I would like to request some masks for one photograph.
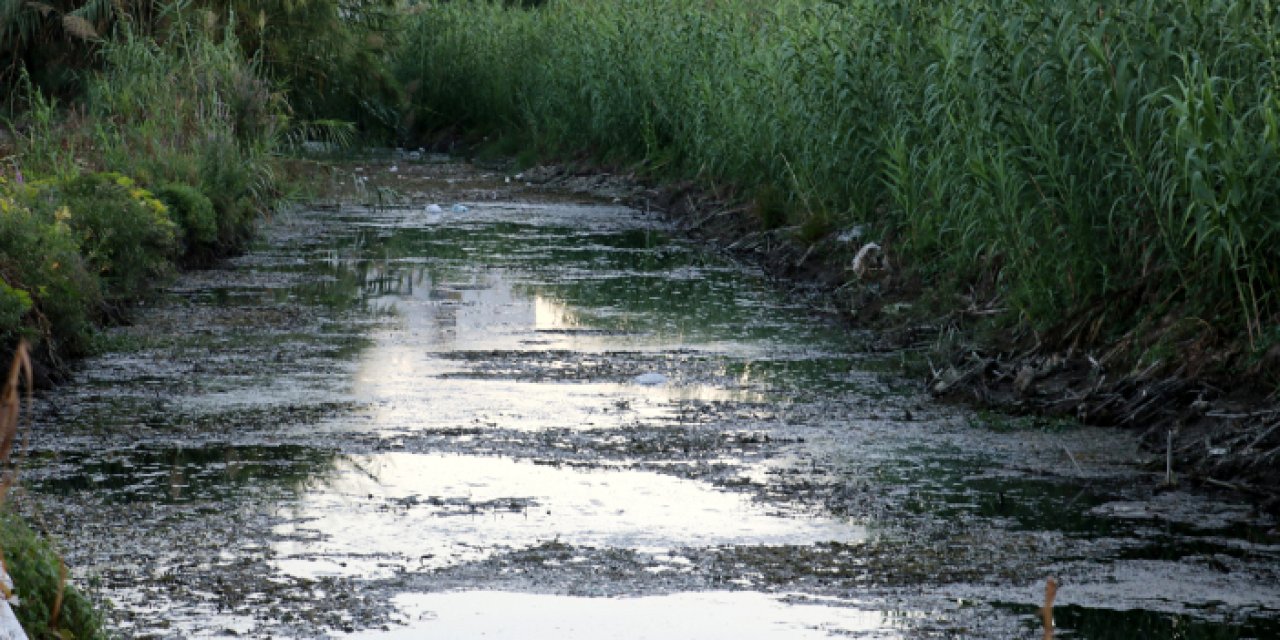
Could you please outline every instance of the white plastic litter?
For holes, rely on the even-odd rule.
[[[455,213],[465,213],[470,209],[464,205],[460,204],[455,204],[451,207],[451,211]]]
[[[26,640],[28,637],[18,621],[9,601],[0,599],[0,640]],[[0,579],[10,590],[14,589],[12,580],[4,570],[0,568]]]
[[[865,233],[865,227],[859,224],[853,226],[848,229],[841,232],[837,237],[837,241],[846,244],[852,243],[861,239]]]
[[[668,377],[659,373],[650,372],[639,375],[632,379],[635,384],[647,386],[655,386],[664,384],[668,381]]]
[[[853,259],[850,268],[859,278],[863,278],[874,269],[880,268],[883,254],[882,248],[873,241],[862,246]]]
[[[431,204],[426,207],[425,212],[430,214],[434,214],[443,213],[443,209],[437,204]]]
[[[398,166],[394,165],[392,165],[388,170],[389,172],[394,173],[398,172]]]

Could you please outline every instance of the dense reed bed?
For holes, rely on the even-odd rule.
[[[422,5],[412,18],[398,66],[415,105],[415,125],[424,129],[456,127],[505,132],[555,152],[588,150],[607,160],[644,161],[653,170],[714,180],[787,197],[786,218],[761,220],[767,226],[789,225],[808,241],[856,228],[886,248],[892,262],[927,289],[976,309],[1003,309],[1001,325],[1061,345],[1120,345],[1133,366],[1167,366],[1176,348],[1234,353],[1233,366],[1247,364],[1280,340],[1276,235],[1280,185],[1280,79],[1277,52],[1280,18],[1271,2],[1135,0],[1118,3],[1026,0],[669,1],[550,2],[532,10],[493,2],[457,1]]]

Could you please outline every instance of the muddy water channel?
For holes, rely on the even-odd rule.
[[[596,638],[1042,638],[1040,606],[1048,576],[1061,581],[1055,616],[1060,638],[1280,638],[1280,535],[1247,505],[1183,490],[1156,492],[1159,478],[1138,469],[1146,458],[1125,433],[975,414],[931,403],[913,383],[888,376],[901,354],[869,354],[863,337],[838,329],[746,268],[698,249],[659,217],[612,204],[551,194],[464,165],[383,160],[351,165],[350,173],[396,189],[406,203],[380,207],[324,203],[275,216],[255,250],[216,269],[188,274],[131,325],[110,332],[111,352],[84,363],[74,382],[42,398],[20,504],[61,541],[77,581],[108,603],[111,625],[121,637]]]

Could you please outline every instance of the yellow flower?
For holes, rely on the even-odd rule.
[[[61,222],[65,222],[71,218],[72,216],[70,209],[64,205],[56,210],[54,216],[56,221]]]

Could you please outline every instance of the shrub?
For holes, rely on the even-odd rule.
[[[65,209],[60,208],[43,216],[13,194],[12,185],[0,184],[0,282],[0,307],[8,310],[0,313],[0,347],[11,347],[15,337],[34,334],[45,341],[50,354],[79,352],[86,346],[92,319],[102,303],[99,280],[89,272],[81,255],[76,233],[65,222]]]
[[[199,249],[206,249],[214,246],[218,238],[218,220],[211,200],[194,187],[182,184],[170,183],[156,190],[156,195],[168,208],[171,219],[179,226],[187,252]]]
[[[0,276],[0,347],[10,344],[20,335],[24,317],[31,311],[33,304],[30,294],[23,290],[12,287]]]
[[[0,201],[16,212],[0,222],[0,276],[12,290],[26,293],[32,304],[24,313],[15,293],[0,300],[0,340],[24,334],[46,340],[47,354],[54,357],[80,352],[95,321],[145,294],[172,271],[174,261],[184,255],[196,263],[235,249],[250,236],[256,217],[280,196],[272,168],[275,150],[288,135],[288,110],[281,93],[262,75],[260,63],[247,59],[232,29],[219,27],[204,12],[185,13],[175,6],[161,35],[146,35],[146,23],[118,22],[113,38],[94,42],[101,69],[83,75],[84,95],[64,109],[25,75],[19,74],[19,91],[5,101],[21,109],[12,121],[26,184],[0,182]],[[147,190],[148,185],[162,185],[158,197]]]
[[[95,145],[92,162],[170,189],[197,188],[212,205],[215,236],[211,238],[208,211],[192,193],[179,194],[171,190],[164,200],[181,203],[183,211],[173,213],[187,247],[205,254],[233,250],[249,236],[258,212],[271,207],[279,192],[271,166],[274,152],[287,136],[289,121],[283,95],[264,79],[259,64],[246,59],[232,30],[212,28],[204,22],[178,20],[162,39],[152,39],[127,28],[102,47],[103,70],[88,78],[85,102]],[[26,141],[34,155],[54,153],[41,139]]]
[[[103,280],[105,297],[113,301],[127,301],[143,297],[157,279],[171,273],[171,259],[176,255],[175,224],[169,219],[167,206],[128,177],[117,173],[93,173],[35,186],[39,193],[35,200],[47,210],[55,210],[54,216],[76,234],[82,253]]]

